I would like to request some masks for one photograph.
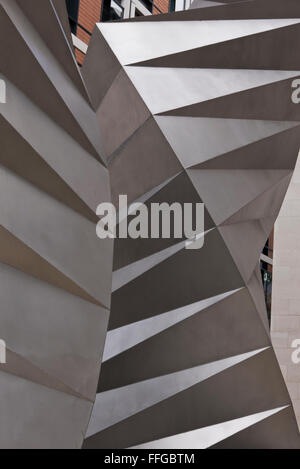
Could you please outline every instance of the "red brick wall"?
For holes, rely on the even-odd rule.
[[[86,55],[77,49],[75,49],[75,54],[77,62],[81,65],[83,64],[85,56]]]
[[[96,23],[100,21],[101,9],[102,4],[102,0],[80,0],[78,22],[91,32],[92,32]],[[90,37],[78,27],[77,36],[85,42],[88,43]]]
[[[78,23],[85,27],[88,31],[92,32],[96,23],[100,21],[102,2],[102,0],[80,0],[78,20]],[[87,44],[89,44],[90,36],[86,33],[79,27],[77,29],[77,37]],[[82,63],[85,55],[76,50],[76,56],[79,63]]]
[[[100,21],[101,12],[102,4],[102,0],[80,0],[78,20],[78,23],[85,27],[88,31],[92,32],[96,23]],[[154,4],[159,8],[159,10],[153,7],[153,14],[160,14],[160,11],[166,14],[169,10],[169,6],[170,0],[153,0]],[[77,37],[87,44],[89,44],[90,36],[86,33],[79,27],[77,29]],[[76,50],[76,57],[78,62],[82,64],[84,59],[84,55],[80,51]]]
[[[99,23],[100,19],[101,11],[102,0],[80,0],[79,9],[78,19],[78,23],[82,24],[85,28],[92,32],[96,23]],[[81,33],[88,40],[87,35],[83,32],[85,31],[80,32],[80,27],[78,30],[78,36],[79,38]]]
[[[162,13],[167,13],[169,12],[169,8],[170,0],[153,0],[155,5],[157,6]],[[160,14],[160,13],[154,6],[153,10],[153,14]]]

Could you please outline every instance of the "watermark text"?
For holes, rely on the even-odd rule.
[[[6,84],[4,80],[2,79],[0,79],[0,104],[2,104],[6,103]]]
[[[100,239],[113,238],[127,238],[136,239],[140,238],[163,239],[186,239],[185,245],[186,249],[198,249],[203,247],[204,243],[204,203],[182,203],[176,202],[169,204],[165,202],[161,203],[151,203],[149,208],[145,203],[133,203],[128,208],[128,199],[126,195],[120,195],[118,209],[111,203],[101,203],[98,207],[96,213],[100,218],[96,229],[97,235]]]
[[[295,104],[299,104],[300,102],[300,78],[293,80],[292,84],[292,88],[295,90],[292,93],[291,98],[293,103]]]
[[[6,364],[6,345],[5,341],[1,340],[0,341],[0,364]]]
[[[295,349],[292,354],[292,356],[291,358],[293,363],[297,365],[300,364],[300,339],[296,339],[292,342],[291,346],[294,350]]]

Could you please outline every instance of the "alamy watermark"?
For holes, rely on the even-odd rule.
[[[0,364],[6,364],[6,345],[5,341],[1,340],[0,341]]]
[[[97,235],[100,239],[113,238],[130,238],[134,239],[143,238],[160,239],[158,238],[168,239],[173,238],[186,240],[185,245],[186,249],[198,249],[203,247],[204,243],[204,203],[183,203],[175,202],[171,204],[166,203],[151,203],[149,208],[145,203],[133,203],[128,207],[128,199],[126,195],[119,195],[119,207],[117,208],[111,203],[101,203],[98,207],[96,213],[100,218],[96,229]]]
[[[298,79],[293,80],[292,84],[292,88],[295,90],[292,92],[291,99],[294,104],[299,104],[300,102],[300,78],[296,78]]]
[[[293,363],[297,365],[300,364],[300,339],[296,339],[292,342],[291,347],[296,350],[294,350],[291,357]]]
[[[6,84],[4,80],[2,79],[0,79],[0,104],[2,104],[6,103]]]

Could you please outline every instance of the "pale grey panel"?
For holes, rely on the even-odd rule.
[[[1,336],[9,349],[25,358],[83,396],[87,399],[93,400],[98,377],[98,369],[99,359],[102,355],[109,315],[108,311],[57,288],[3,264],[0,264],[1,320]]]
[[[124,267],[118,270],[113,273],[112,291],[116,291],[133,280],[170,257],[185,248],[185,241],[180,241],[180,242],[159,252]]]
[[[245,429],[286,409],[288,406],[281,407],[251,415],[230,421],[188,432],[141,445],[135,447],[135,449],[206,449],[215,444]]]
[[[124,387],[98,394],[96,400],[87,435],[90,436],[127,418],[170,397],[235,365],[264,351],[269,347],[263,349],[257,350],[233,357],[203,365],[197,367],[134,384]]]
[[[1,415],[0,436],[0,448],[5,449],[80,449],[82,437],[88,422],[88,417],[92,407],[92,403],[77,398],[37,384],[9,374],[0,372],[0,411]]]
[[[156,116],[155,119],[174,151],[185,168],[195,165],[217,156],[284,131],[291,128],[296,127],[299,123],[238,119],[206,118],[167,116]]]
[[[91,151],[97,154],[99,160],[102,160],[103,151],[96,119],[93,110],[74,84],[70,79],[51,51],[47,46],[14,0],[2,0],[2,6],[6,12],[32,54],[38,62],[40,67],[47,75],[47,77],[75,119],[81,131],[83,131],[90,144]],[[36,87],[32,85],[32,91]],[[76,130],[74,134],[76,139]],[[28,79],[27,75],[24,79]]]
[[[126,23],[98,23],[97,26],[110,46],[112,50],[119,60],[121,64],[126,65],[159,57],[226,41],[241,37],[275,29],[294,24],[300,23],[299,19],[262,19],[258,20],[235,20],[203,21],[181,22],[177,21],[156,23],[152,22],[137,23],[133,22]]]
[[[260,70],[243,70],[180,68],[156,67],[143,67],[127,66],[125,70],[143,99],[153,114],[159,113],[213,99],[223,96],[287,79],[299,76],[300,71]]]
[[[30,100],[4,76],[0,74],[5,80],[7,87],[7,102],[5,106],[1,106],[1,114],[11,125],[32,147],[57,173],[90,208],[95,212],[99,203],[109,201],[110,193],[107,170],[98,162],[68,134]],[[18,157],[22,158],[22,154]]]
[[[0,167],[0,216],[1,222],[4,227],[86,291],[103,305],[109,308],[110,300],[112,257],[112,240],[101,240],[96,236],[95,225],[79,215],[5,169]]]
[[[151,318],[110,331],[107,334],[103,360],[104,361],[108,360],[113,357],[159,333],[206,308],[241,290],[239,289],[228,292],[176,309]]]
[[[84,400],[92,402],[94,399],[89,399],[73,389],[48,372],[47,370],[43,370],[25,358],[6,347],[6,364],[0,364],[0,371],[6,373],[16,376],[48,388],[63,392]]]
[[[215,170],[190,169],[186,171],[216,224],[220,224],[254,200],[277,184],[287,179],[290,175],[290,170],[252,170],[248,169],[244,170],[225,170],[227,169]],[[267,210],[264,216],[271,216],[270,212]],[[259,211],[256,218],[259,218]]]
[[[243,206],[240,210],[221,223],[225,225],[247,221],[268,218],[277,218],[278,212],[284,198],[292,177],[292,173],[289,174],[281,179],[267,190],[260,193],[257,197],[247,204]]]
[[[247,221],[229,225],[223,225],[218,228],[235,262],[245,282],[249,281],[255,269],[257,262],[257,252],[261,253],[270,234],[274,226],[274,218],[270,216],[269,218]]]
[[[197,234],[195,240],[184,240],[174,245],[126,266],[121,268],[113,273],[112,291],[116,291],[125,285],[129,283],[151,269],[169,258],[188,246],[192,245],[202,238],[205,238],[205,235],[209,233],[212,230],[208,230]]]

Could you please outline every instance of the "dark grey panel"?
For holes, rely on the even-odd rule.
[[[136,91],[132,83],[127,76],[124,70],[121,70],[113,82],[98,108],[97,112],[97,116],[100,128],[101,134],[105,136],[104,141],[106,154],[108,158],[136,131],[141,127],[150,116],[150,113],[141,98],[137,97]]]
[[[66,38],[71,40],[70,35],[70,31],[65,30],[66,25],[62,22],[68,18],[64,16],[65,10],[62,6],[58,6],[58,1],[54,7],[54,3],[47,0],[41,0],[37,2],[34,0],[17,0],[18,5],[25,13],[28,18],[56,57],[64,67],[70,78],[77,87],[85,99],[89,100],[86,88],[78,68],[75,57],[73,46]],[[62,15],[61,22],[57,20],[57,14]],[[56,8],[60,8],[58,14]]]
[[[211,449],[271,449],[275,450],[282,449],[299,449],[299,440],[297,423],[295,421],[293,409],[290,407],[271,417],[221,442],[216,445],[211,447]]]
[[[249,415],[268,409],[284,406],[289,403],[289,397],[273,351],[269,349],[263,352],[196,385],[191,388],[131,417],[124,421],[85,440],[84,448],[124,448],[135,445],[182,433]],[[299,435],[294,435],[294,441],[299,441]]]
[[[130,283],[116,291],[112,297],[112,308],[110,322],[111,329],[184,306],[243,286],[243,280],[222,238],[216,228],[206,234],[204,247],[198,250],[187,250],[183,248],[177,253]]]
[[[174,115],[208,117],[215,116],[221,118],[252,119],[257,119],[287,121],[300,121],[300,115],[299,107],[293,103],[291,97],[293,90],[292,85],[294,78],[281,81],[260,87],[256,87],[239,93],[231,94],[212,100],[176,109],[163,113],[163,115]]]
[[[134,201],[150,190],[166,181],[183,170],[182,166],[153,118],[150,119],[128,139],[114,155],[109,164],[109,168],[112,188],[112,200],[118,207],[118,198],[120,194],[127,194],[129,203]],[[115,112],[116,114],[120,111],[116,108]],[[142,165],[143,171],[139,171]],[[134,179],[135,183],[131,183]]]
[[[265,298],[264,293],[261,287],[261,277],[260,262],[256,268],[249,281],[247,285],[249,293],[250,294],[255,305],[257,311],[261,318],[263,324],[265,328],[268,335],[270,335],[270,329],[266,306]]]
[[[129,238],[125,239],[116,239],[114,249],[114,270],[117,270],[140,259],[144,258],[162,250],[181,241],[181,239],[175,238],[173,230],[171,228],[171,238],[145,239],[133,239]],[[190,203],[203,203],[194,187],[190,184],[190,180],[185,171],[184,171],[166,183],[144,202],[149,210],[148,222],[149,230],[151,229],[151,203],[162,203],[166,202],[171,205],[179,201],[181,204]],[[207,231],[215,226],[209,213],[205,207],[204,231]]]
[[[97,110],[102,100],[109,89],[113,81],[121,69],[120,63],[118,61],[112,54],[109,46],[104,39],[99,30],[96,27],[92,36],[82,70],[82,74],[88,89],[95,110]]]
[[[61,0],[52,0],[53,7],[54,7],[60,21],[65,33],[66,37],[66,38],[71,46],[72,47],[73,47],[73,43],[72,42],[70,26],[68,17],[68,13],[65,5],[63,1],[62,3]]]
[[[119,122],[118,113],[128,91],[132,108],[124,113],[134,118],[114,135],[115,142],[123,140],[122,146],[110,158],[109,166],[114,201],[121,194],[129,194],[129,201],[164,202],[204,201],[207,216],[204,248],[190,252],[170,240],[117,240],[114,256],[114,273],[111,318],[95,407],[85,444],[87,448],[108,448],[136,446],[143,443],[155,448],[155,440],[171,437],[168,444],[180,445],[181,434],[186,445],[195,438],[188,433],[219,424],[221,429],[232,425],[236,430],[222,435],[237,433],[235,443],[244,429],[253,425],[253,432],[273,415],[281,415],[291,404],[271,343],[258,263],[261,250],[273,226],[288,187],[299,149],[298,112],[291,103],[292,80],[299,75],[298,42],[300,14],[299,5],[294,1],[253,0],[217,6],[202,1],[199,9],[132,20],[127,22],[99,25],[95,33],[93,58],[105,48],[105,60],[115,66],[110,83],[94,76],[101,64],[86,63],[85,75],[92,75],[91,88],[101,102],[112,102],[108,112],[102,112],[102,122],[107,114],[111,122]],[[198,366],[207,365],[214,369],[216,361],[251,352],[256,355],[174,395],[162,387],[168,382],[178,384],[182,376],[192,376]],[[278,447],[300,445],[294,413],[286,423],[289,437],[278,443]],[[151,116],[143,125],[137,118],[141,97]],[[133,85],[117,76],[116,60]],[[268,436],[260,446],[270,447]],[[102,137],[110,144],[111,134]],[[101,414],[101,406],[106,402],[106,410]],[[271,432],[275,440],[279,438],[277,432]],[[117,90],[112,100],[112,87]]]
[[[206,309],[201,311],[142,343],[103,363],[98,392],[104,391],[165,374],[190,368],[197,365],[216,361],[226,357],[237,355],[246,351],[259,349],[270,345],[270,340],[261,322],[257,320],[254,304],[245,288]]]
[[[285,131],[273,136],[251,144],[247,146],[222,155],[195,166],[194,168],[212,169],[294,169],[297,159],[300,140],[299,126]]]
[[[0,162],[1,164],[38,187],[52,196],[95,223],[97,222],[97,218],[95,214],[62,179],[19,134],[14,129],[11,125],[0,116],[1,149]]]
[[[70,134],[81,145],[96,158],[102,162],[103,156],[103,151],[96,120],[91,108],[76,87],[69,79],[61,64],[56,61],[55,57],[14,0],[2,0],[0,12],[0,31],[2,48],[2,60],[5,65],[2,69],[5,76],[9,79],[29,97],[39,107]],[[27,73],[20,73],[19,70],[27,70]],[[18,63],[14,60],[17,55]]]
[[[197,49],[189,50],[160,58],[135,63],[134,65],[144,66],[167,67],[216,68],[260,69],[281,70],[300,70],[300,62],[297,45],[300,37],[300,25],[297,24],[265,32],[242,37],[225,42],[211,45]]]

